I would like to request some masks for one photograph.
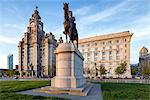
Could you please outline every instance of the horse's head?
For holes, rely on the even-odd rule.
[[[68,7],[69,3],[63,3],[64,7],[64,10],[66,10],[70,7]]]

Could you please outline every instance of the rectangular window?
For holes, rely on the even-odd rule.
[[[105,50],[105,47],[103,47],[103,50]]]
[[[110,44],[113,42],[111,41],[107,42]]]
[[[116,43],[119,43],[119,40],[116,40]]]
[[[127,40],[128,39],[125,39],[125,43]]]
[[[120,60],[120,56],[116,56],[116,60]]]
[[[118,51],[117,49],[116,54],[119,54],[119,50]]]
[[[98,58],[99,57],[94,57],[94,62],[97,62]]]
[[[126,49],[125,52],[126,54]]]
[[[97,46],[97,43],[95,43],[95,46]]]
[[[125,44],[125,47],[127,47],[127,44]]]
[[[94,52],[94,56],[97,56],[98,54],[98,48],[95,48]]]
[[[110,46],[110,51],[112,48],[112,46]]]
[[[107,58],[103,57],[102,56],[102,60],[105,60]]]
[[[117,49],[119,49],[119,45],[117,45]]]
[[[102,55],[105,55],[107,53],[103,52],[102,51]]]
[[[109,65],[112,65],[112,62],[110,62]]]
[[[112,56],[109,56],[109,60],[112,60]]]
[[[109,55],[112,55],[112,51],[109,51]]]
[[[105,42],[103,42],[103,45],[105,45]]]
[[[125,56],[125,60],[127,57],[128,56]]]

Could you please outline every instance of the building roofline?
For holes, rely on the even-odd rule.
[[[115,33],[103,35],[90,37],[86,38],[79,39],[79,45],[80,43],[89,42],[96,41],[109,39],[114,38],[124,37],[128,36],[132,36],[134,34],[129,32],[131,31],[125,31],[121,32]]]

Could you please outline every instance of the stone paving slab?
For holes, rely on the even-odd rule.
[[[53,97],[65,98],[73,100],[103,100],[102,96],[102,92],[101,89],[100,84],[93,84],[93,87],[89,93],[88,96],[76,96],[64,94],[50,94],[38,92],[34,92],[32,91],[37,89],[28,90],[19,92],[16,93],[23,94],[32,95],[36,96],[40,96]]]

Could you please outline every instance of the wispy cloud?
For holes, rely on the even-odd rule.
[[[17,42],[18,38],[10,36],[9,37],[7,36],[0,35],[0,44],[7,44],[5,45],[10,44],[17,44]]]
[[[98,13],[87,16],[80,19],[80,22],[85,22],[82,24],[86,25],[84,24],[88,24],[96,22],[108,17],[113,15],[121,11],[122,9],[123,8],[124,8],[127,3],[128,5],[129,0],[127,0],[123,1],[123,2],[116,5],[112,7],[101,12],[98,12]]]
[[[85,6],[80,8],[79,8],[74,11],[73,10],[74,15],[78,15],[82,16],[87,15],[90,11],[92,7],[93,6]]]

